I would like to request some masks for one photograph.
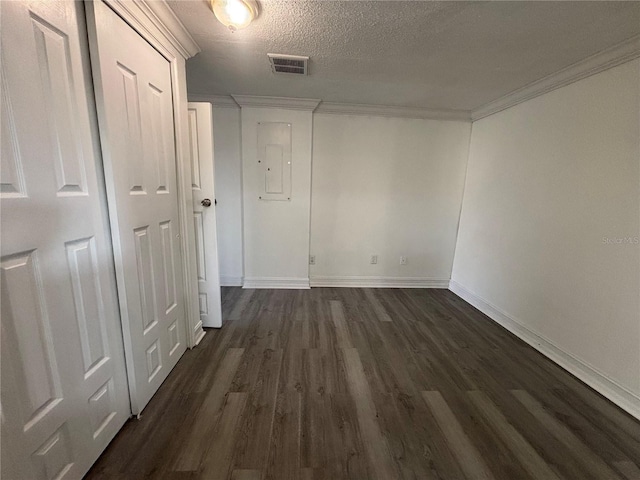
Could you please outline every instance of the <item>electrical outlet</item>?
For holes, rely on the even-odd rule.
[[[378,256],[376,255],[371,255],[370,260],[370,264],[377,264],[378,262]]]
[[[315,265],[316,263],[316,259],[315,255],[310,255],[309,258],[309,265]]]
[[[407,261],[407,257],[405,256],[400,256],[400,265],[406,265]]]

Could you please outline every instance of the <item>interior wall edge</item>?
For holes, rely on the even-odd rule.
[[[470,124],[466,158],[464,178],[460,200],[460,207],[458,213],[458,221],[455,234],[452,266],[451,271],[451,276],[453,276],[453,268],[455,264],[459,246],[458,242],[461,228],[462,216],[464,205],[465,196],[469,178],[468,174],[471,157],[471,149],[472,143],[474,122],[472,121]]]
[[[535,349],[634,417],[640,420],[640,397],[619,384],[615,381],[580,359],[564,350],[555,344],[524,326],[522,322],[481,297],[454,280],[450,280],[449,290],[479,310],[491,319]]]

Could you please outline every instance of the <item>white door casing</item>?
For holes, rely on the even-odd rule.
[[[2,307],[1,327],[2,478],[13,479],[81,478],[130,415],[121,329],[118,315],[103,184],[100,171],[83,8],[82,3],[54,0],[47,2],[0,2],[2,57],[1,68],[2,142],[0,175]]]
[[[196,243],[197,274],[198,278],[200,315],[203,326],[208,327],[222,327],[222,321],[218,254],[217,247],[216,209],[214,171],[213,125],[211,104],[190,102],[188,106],[188,118],[193,200],[193,218]],[[210,201],[209,206],[204,205],[208,200]]]
[[[169,62],[102,1],[88,3],[88,22],[108,199],[121,314],[123,326],[133,413],[139,414],[172,369],[186,349],[186,323],[182,260],[181,256],[171,70]]]

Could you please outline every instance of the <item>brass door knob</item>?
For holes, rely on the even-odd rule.
[[[201,205],[205,207],[210,207],[212,203],[212,201],[210,199],[206,198],[201,201]]]

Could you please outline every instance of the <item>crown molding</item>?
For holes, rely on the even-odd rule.
[[[315,99],[302,99],[298,98],[208,94],[195,93],[188,95],[189,101],[198,102],[210,102],[214,107],[223,108],[239,108],[243,106],[263,108],[280,108],[302,110],[311,110],[315,113],[322,114],[376,116],[403,118],[470,121],[470,112],[450,110],[437,110],[408,107],[399,107],[376,105],[353,104],[325,102]]]
[[[227,95],[205,94],[188,94],[188,102],[206,102],[211,103],[214,107],[221,108],[226,108],[239,109],[240,107],[236,101],[231,96]]]
[[[160,22],[159,27],[163,26],[165,27],[163,32],[171,42],[175,46],[188,55],[184,58],[189,58],[194,56],[201,51],[199,46],[174,12],[165,1],[151,0],[138,0],[151,11]]]
[[[104,0],[109,6],[137,29],[143,31],[162,45],[170,44],[181,56],[187,59],[192,57],[201,51],[197,44],[169,6],[164,0]]]
[[[575,63],[557,72],[531,83],[477,109],[472,112],[471,117],[473,122],[549,92],[590,76],[640,57],[640,34],[627,40]]]
[[[322,114],[349,115],[374,116],[420,119],[452,120],[461,121],[471,121],[470,112],[457,110],[439,110],[411,107],[340,103],[328,102],[322,102],[315,111],[315,113]]]
[[[293,110],[301,110],[314,112],[321,100],[317,99],[282,97],[261,96],[239,95],[232,94],[231,96],[240,107],[261,108],[279,108]]]

